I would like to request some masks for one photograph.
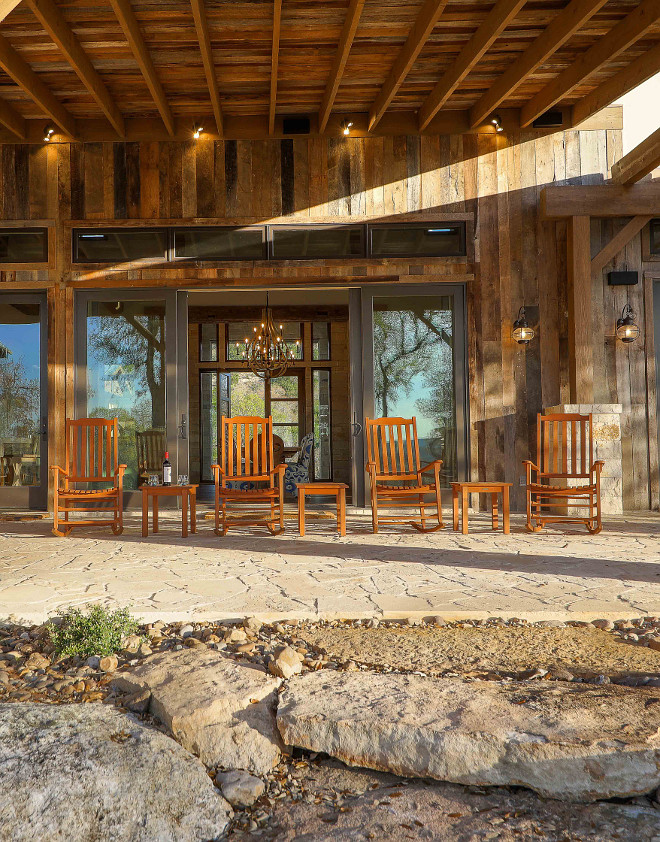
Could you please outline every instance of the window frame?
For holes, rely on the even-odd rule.
[[[175,263],[185,263],[250,262],[268,259],[269,246],[267,226],[263,225],[223,225],[201,226],[180,226],[169,227],[170,240],[169,261]],[[176,237],[178,232],[223,231],[242,231],[240,230],[261,231],[261,257],[239,257],[235,256],[223,257],[176,257]]]
[[[27,225],[23,227],[10,227],[4,226],[0,227],[0,235],[4,235],[32,233],[39,233],[43,235],[43,247],[41,257],[34,259],[25,260],[19,259],[9,259],[5,260],[0,257],[0,266],[8,266],[17,265],[26,266],[49,263],[49,228],[45,226],[31,226]]]
[[[660,218],[657,218],[650,220],[649,229],[649,254],[655,257],[656,256],[660,257]],[[653,247],[654,239],[654,232],[658,242],[658,247],[656,251]]]
[[[137,226],[118,227],[114,226],[89,228],[77,226],[72,229],[71,240],[71,256],[72,264],[79,265],[103,265],[124,262],[135,263],[133,262],[148,263],[170,262],[171,229],[166,226],[155,226],[151,227]],[[122,233],[159,233],[164,235],[165,245],[162,257],[138,257],[131,259],[118,260],[114,258],[100,258],[93,260],[79,258],[79,234],[118,234]]]
[[[316,261],[334,260],[341,261],[363,259],[370,256],[367,244],[367,235],[365,223],[304,223],[302,224],[279,224],[267,226],[268,230],[268,261],[300,261],[312,263]],[[294,256],[279,257],[274,254],[274,234],[275,230],[284,231],[295,231],[299,232],[329,230],[360,230],[361,248],[360,254],[354,255],[348,255],[344,254],[324,257]]]
[[[392,260],[397,259],[412,259],[423,260],[430,259],[435,260],[461,258],[467,258],[467,226],[465,221],[458,220],[454,221],[429,222],[380,223],[367,224],[368,256],[374,259]],[[420,229],[427,229],[434,226],[453,227],[458,227],[460,244],[459,251],[453,254],[437,255],[431,255],[413,252],[405,252],[394,254],[386,254],[373,251],[373,231],[378,230],[391,230],[401,229],[405,230]]]

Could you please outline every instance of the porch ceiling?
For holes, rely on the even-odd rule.
[[[303,114],[312,117],[312,129],[337,134],[342,117],[354,120],[354,133],[389,133],[394,122],[407,131],[481,130],[501,108],[506,128],[528,126],[549,108],[564,108],[566,124],[587,118],[660,69],[660,0],[496,0],[325,0],[319,3],[308,0],[102,0],[0,0],[0,121],[13,135],[40,142],[46,120],[68,137],[109,139],[156,131],[164,137],[190,135],[194,120],[201,119],[208,134],[255,137],[282,134],[281,116]]]

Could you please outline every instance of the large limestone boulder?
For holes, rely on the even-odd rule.
[[[107,705],[0,704],[0,841],[5,842],[61,842],[65,840],[103,840],[110,842],[200,842],[219,838],[233,813],[230,806],[213,786],[202,764],[166,735]]]
[[[615,686],[596,687],[580,684],[477,682],[360,672],[355,674],[322,671],[291,679],[281,697],[276,720],[285,743],[329,754],[351,764],[408,776],[428,777],[462,784],[527,786],[544,796],[578,801],[648,793],[660,785],[660,693],[653,689],[637,689]]]
[[[175,738],[187,749],[197,755],[206,765],[247,770],[256,774],[265,774],[278,763],[281,745],[275,722],[276,692],[281,681],[256,666],[240,664],[216,651],[202,647],[165,653],[134,669],[117,676],[113,683],[114,687],[130,693],[147,691],[151,693],[149,711],[167,726]]]

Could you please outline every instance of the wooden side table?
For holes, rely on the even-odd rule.
[[[151,497],[153,510],[153,532],[158,533],[159,497],[176,496],[181,496],[182,526],[182,537],[188,537],[188,507],[190,511],[190,533],[196,533],[196,493],[197,485],[180,486],[176,485],[166,486],[151,486],[145,483],[141,486],[142,496],[142,537],[148,537],[149,498]]]
[[[340,536],[345,536],[346,532],[346,490],[349,486],[343,483],[327,482],[318,482],[314,483],[305,483],[297,484],[298,494],[298,514],[299,532],[302,537],[305,533],[305,495],[317,495],[321,496],[334,495],[336,498],[337,514],[337,528]]]
[[[459,530],[459,494],[461,498],[462,509],[461,528],[462,534],[468,534],[468,494],[473,493],[491,493],[492,525],[493,531],[498,529],[498,494],[502,493],[502,510],[503,534],[510,534],[510,516],[509,493],[512,483],[494,482],[452,482],[453,522],[454,532]]]

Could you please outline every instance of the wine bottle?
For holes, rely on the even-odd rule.
[[[163,480],[162,482],[163,486],[171,486],[172,468],[171,463],[169,460],[169,454],[170,453],[166,452],[162,467],[163,469]]]

